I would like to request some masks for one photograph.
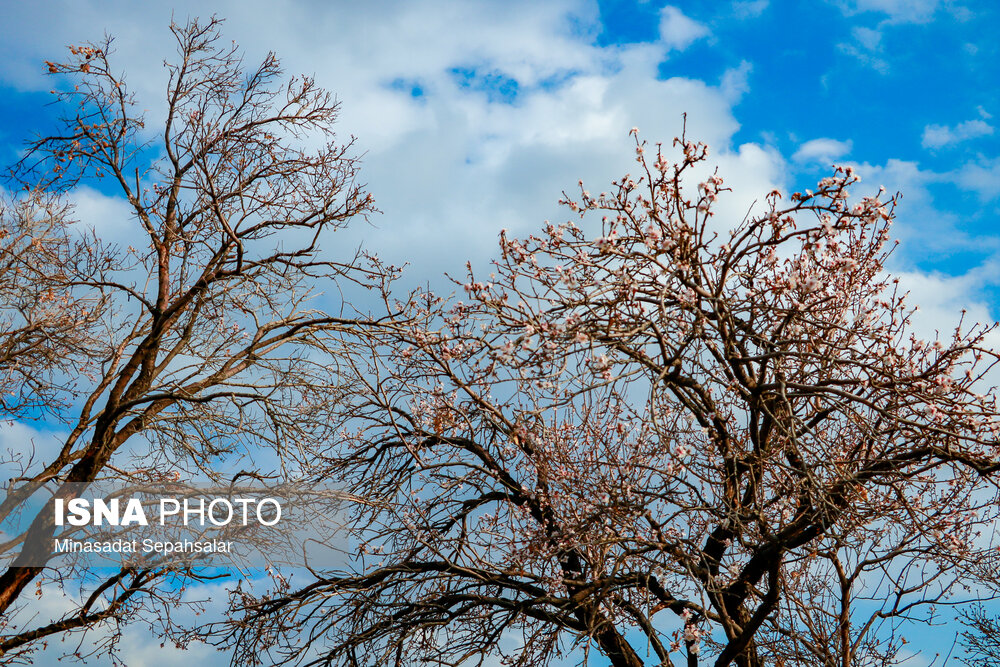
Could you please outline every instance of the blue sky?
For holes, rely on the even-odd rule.
[[[681,114],[688,113],[688,136],[708,142],[720,173],[735,191],[722,204],[724,213],[741,218],[750,202],[774,188],[804,189],[826,174],[833,161],[857,166],[865,193],[884,187],[904,193],[894,234],[903,241],[892,263],[925,313],[919,325],[930,331],[954,319],[963,307],[981,321],[992,320],[1000,309],[1000,64],[997,4],[985,1],[919,0],[651,2],[556,0],[545,2],[265,2],[261,0],[144,3],[67,0],[0,4],[0,25],[6,26],[0,56],[0,163],[15,160],[26,138],[52,128],[55,114],[42,61],[61,58],[65,46],[115,34],[117,57],[153,121],[162,108],[163,60],[172,54],[168,20],[215,13],[227,19],[225,35],[244,46],[251,61],[274,49],[290,72],[313,74],[342,100],[341,134],[356,136],[359,152],[365,152],[363,175],[383,212],[371,226],[359,225],[341,236],[344,248],[360,243],[392,262],[409,263],[408,282],[440,284],[442,271],[460,273],[467,258],[480,266],[492,256],[501,227],[523,235],[539,229],[543,220],[564,218],[555,201],[581,179],[597,191],[632,167],[628,130],[636,125],[647,140],[669,142],[681,129]],[[125,241],[130,234],[125,205],[106,189],[87,186],[72,193],[80,219],[110,239]],[[31,424],[0,430],[0,446],[15,446],[31,433]],[[144,664],[147,648],[139,635],[133,640],[134,664]]]

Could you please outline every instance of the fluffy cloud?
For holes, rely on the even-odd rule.
[[[738,0],[732,4],[731,12],[733,16],[740,18],[754,18],[763,14],[770,4],[769,0]]]
[[[365,153],[362,176],[384,214],[374,220],[375,228],[359,225],[340,235],[339,247],[365,246],[395,263],[408,262],[414,284],[439,276],[442,269],[460,271],[466,257],[480,264],[494,253],[496,236],[502,227],[522,232],[537,229],[545,218],[566,217],[554,204],[580,177],[596,190],[633,168],[627,131],[639,125],[646,140],[668,142],[680,132],[686,111],[688,137],[708,142],[719,159],[731,155],[724,175],[729,182],[759,182],[752,151],[730,145],[739,126],[731,109],[751,87],[751,66],[745,62],[712,81],[679,77],[660,79],[658,66],[670,53],[708,35],[708,29],[671,6],[661,11],[660,40],[650,43],[602,46],[597,41],[600,25],[595,5],[568,0],[540,3],[458,2],[296,4],[283,6],[252,0],[248,2],[178,3],[173,12],[178,17],[216,12],[228,18],[224,37],[246,46],[248,63],[274,49],[290,72],[314,73],[319,82],[336,92],[342,103],[339,132],[358,137],[357,151]],[[65,18],[35,43],[23,38],[40,20],[39,9],[19,8],[10,23],[14,42],[2,47],[13,64],[6,82],[27,89],[45,89],[52,84],[24,62],[58,56],[63,47],[108,32],[116,34],[117,62],[125,68],[154,124],[165,79],[159,59],[170,56],[169,11],[117,2],[113,12],[101,4],[67,3]],[[112,225],[107,212],[115,205],[85,190],[77,194],[79,214],[103,225]],[[767,170],[780,182],[760,183],[762,193],[780,184],[781,168]]]
[[[888,21],[894,23],[920,23],[929,21],[934,15],[941,3],[937,0],[838,0],[834,3],[848,16],[869,12],[886,15]]]
[[[888,194],[899,192],[903,194],[897,211],[897,220],[902,221],[893,228],[893,235],[903,242],[896,260],[899,264],[909,267],[914,265],[906,259],[973,250],[981,248],[981,242],[962,229],[960,218],[953,213],[939,208],[932,195],[931,188],[947,179],[943,175],[921,168],[917,162],[892,159],[880,165],[866,163],[855,165],[863,180],[856,188],[857,194],[872,195],[881,187],[892,188]]]
[[[883,75],[888,74],[890,68],[888,63],[883,57],[882,31],[862,26],[856,26],[850,31],[854,42],[837,44],[839,51],[855,58],[862,64],[873,69]]]
[[[995,159],[965,164],[950,175],[956,184],[963,189],[975,192],[981,199],[986,200],[996,199],[1000,194],[1000,157]]]
[[[134,227],[128,223],[133,210],[125,199],[104,194],[91,187],[79,186],[69,193],[69,200],[73,207],[73,217],[86,229],[91,229],[105,241],[114,242],[128,241],[133,237]]]
[[[975,119],[959,123],[953,127],[941,125],[928,125],[924,128],[921,142],[924,147],[933,149],[951,145],[967,140],[994,134],[994,128],[983,119]]]
[[[898,271],[893,274],[899,278],[901,288],[909,293],[908,304],[919,308],[912,318],[912,323],[916,334],[925,340],[946,339],[961,321],[965,329],[976,323],[987,324],[994,322],[994,314],[981,296],[985,287],[996,285],[997,267],[992,261],[972,269],[964,275],[948,276],[932,272]],[[994,347],[1000,346],[1000,332],[993,332],[989,338]]]
[[[676,7],[667,6],[662,9],[659,28],[660,37],[664,44],[673,49],[682,50],[686,48],[695,41],[709,35],[709,31],[707,27],[687,17]]]
[[[792,157],[795,162],[802,163],[822,163],[827,166],[850,152],[852,148],[851,140],[843,141],[827,138],[816,138],[802,144]]]

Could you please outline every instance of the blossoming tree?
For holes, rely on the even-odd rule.
[[[884,665],[897,660],[911,626],[933,618],[936,604],[952,601],[955,588],[979,582],[993,543],[998,457],[996,395],[983,379],[998,359],[986,343],[993,327],[962,324],[927,341],[919,338],[899,283],[885,271],[895,198],[849,196],[859,180],[851,168],[839,168],[813,190],[788,196],[771,191],[742,222],[716,217],[725,182],[706,168],[707,147],[681,137],[671,147],[649,146],[636,135],[637,173],[616,181],[608,192],[563,197],[575,219],[522,240],[500,235],[500,256],[488,276],[469,271],[462,302],[418,292],[397,306],[419,323],[385,333],[354,366],[357,382],[367,386],[344,410],[341,437],[316,459],[317,469],[377,503],[355,508],[352,523],[360,554],[348,569],[322,573],[312,585],[253,600],[227,632],[246,661],[316,658],[342,664],[482,664],[491,653],[523,666],[598,652],[614,665]]]

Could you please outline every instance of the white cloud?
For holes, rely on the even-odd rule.
[[[896,211],[896,222],[891,233],[901,243],[890,258],[889,271],[900,277],[902,286],[911,292],[909,303],[921,306],[914,323],[923,338],[932,338],[936,330],[945,333],[952,330],[959,320],[963,309],[967,311],[965,323],[992,323],[997,314],[990,306],[989,290],[1000,285],[1000,244],[994,236],[972,233],[963,218],[935,199],[931,189],[938,184],[952,184],[964,189],[976,191],[984,199],[1000,196],[1000,162],[966,166],[954,172],[939,173],[921,168],[916,162],[891,159],[882,165],[860,164],[855,166],[863,180],[854,189],[854,197],[874,194],[881,185],[902,193]],[[963,258],[970,268],[957,276],[915,269],[930,257]],[[991,344],[1000,349],[1000,331],[990,338]]]
[[[887,15],[888,22],[895,23],[921,23],[929,21],[934,15],[940,4],[940,0],[836,0],[835,4],[848,16],[869,12]]]
[[[840,51],[855,58],[864,65],[873,69],[882,74],[889,73],[889,63],[881,56],[883,52],[882,37],[882,31],[861,26],[855,26],[851,31],[854,43],[841,43],[836,46]]]
[[[706,26],[685,16],[678,8],[671,6],[665,6],[661,11],[659,30],[661,39],[668,48],[679,50],[684,50],[695,41],[709,35],[709,31]]]
[[[939,148],[971,139],[992,135],[995,128],[982,119],[974,119],[959,123],[953,127],[941,125],[927,125],[924,129],[921,143],[924,148]]]
[[[505,2],[452,2],[292,4],[279,7],[261,0],[228,1],[213,3],[178,2],[173,10],[178,19],[215,12],[228,17],[223,36],[245,46],[249,63],[274,49],[289,72],[312,73],[342,101],[339,134],[358,136],[357,151],[365,153],[362,174],[384,215],[374,219],[375,229],[360,224],[336,237],[337,249],[361,243],[394,263],[410,262],[413,282],[432,280],[443,270],[460,271],[466,257],[480,263],[493,254],[500,227],[534,231],[544,219],[566,216],[553,203],[581,177],[596,190],[632,169],[627,129],[639,125],[646,140],[668,142],[681,131],[683,112],[688,114],[688,137],[709,142],[716,157],[726,154],[738,127],[731,108],[749,89],[749,63],[728,70],[718,83],[685,78],[659,79],[658,66],[669,50],[683,48],[708,35],[708,29],[671,6],[661,12],[661,39],[655,43],[601,46],[595,41],[600,28],[596,6],[584,0],[518,4],[516,12]],[[40,38],[31,28],[38,25],[40,9],[18,8],[9,29],[13,41],[0,49],[14,65],[5,71],[7,84],[44,90],[53,85],[38,73],[25,76],[7,74],[30,70],[20,65],[63,53],[63,43],[78,43],[107,29],[120,36],[116,62],[127,70],[129,80],[141,83],[138,93],[154,125],[165,76],[159,60],[170,55],[167,10],[116,3],[68,3],[66,17]],[[115,221],[114,203],[83,189],[76,194],[80,216],[100,225]],[[485,73],[514,83],[517,93],[508,103],[491,101]],[[731,167],[738,170],[748,166],[739,159]],[[411,86],[418,86],[423,94],[413,97]]]
[[[802,163],[824,163],[824,166],[828,166],[850,152],[852,148],[851,140],[841,141],[830,138],[816,138],[802,144],[792,157],[795,162]]]
[[[718,165],[718,174],[724,178],[724,185],[733,191],[720,196],[714,208],[717,224],[727,230],[745,218],[751,205],[755,203],[756,207],[752,213],[761,213],[763,196],[777,187],[785,190],[787,166],[784,159],[775,149],[748,143],[739,146],[738,150],[717,156],[713,162]],[[707,178],[707,171],[699,176]]]
[[[36,473],[51,461],[60,450],[65,433],[37,428],[33,424],[21,421],[0,421],[0,483],[5,484],[13,477],[19,477],[27,473]]]
[[[125,199],[104,194],[90,186],[78,186],[69,193],[68,197],[73,206],[73,218],[86,229],[92,230],[105,241],[122,241],[130,238],[134,227],[131,221],[134,216],[134,210]]]
[[[765,10],[769,7],[769,0],[738,0],[732,4],[731,13],[732,15],[739,18],[755,18],[763,14]]]
[[[983,293],[983,287],[996,283],[997,267],[992,261],[981,266],[975,267],[965,274],[956,276],[949,276],[936,273],[913,271],[893,272],[900,280],[900,287],[909,294],[907,302],[910,307],[917,306],[918,310],[912,317],[914,332],[925,340],[932,340],[938,337],[947,338],[961,320],[966,331],[975,323],[987,325],[995,321]],[[996,333],[989,338],[993,344],[1000,344],[1000,338]]]
[[[1000,196],[1000,158],[967,164],[950,174],[956,185],[966,190],[973,191],[984,200],[991,200]]]
[[[982,241],[971,237],[961,226],[961,219],[951,211],[937,207],[929,187],[947,180],[943,175],[921,168],[917,162],[890,159],[880,166],[866,163],[855,165],[863,180],[855,189],[857,196],[874,194],[880,186],[886,187],[891,195],[897,191],[903,195],[896,212],[899,223],[893,227],[893,235],[903,243],[895,259],[900,264],[911,268],[915,262],[905,261],[909,258],[921,259],[935,254],[982,249]]]
[[[738,67],[728,69],[724,73],[720,84],[720,88],[727,99],[736,102],[745,94],[750,91],[749,79],[753,69],[752,65],[749,61],[743,60]]]
[[[882,35],[880,31],[861,26],[852,28],[852,34],[857,41],[868,51],[880,51]]]

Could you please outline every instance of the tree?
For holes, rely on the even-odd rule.
[[[335,143],[331,130],[337,115],[337,101],[310,78],[284,79],[277,58],[270,53],[256,69],[245,70],[238,49],[221,41],[218,20],[170,27],[178,45],[177,61],[166,65],[169,76],[156,130],[147,129],[142,108],[112,63],[111,41],[72,48],[69,62],[47,64],[50,73],[76,84],[57,95],[66,111],[61,132],[34,141],[18,173],[28,192],[5,209],[0,230],[2,320],[0,359],[4,418],[57,418],[66,434],[57,451],[46,459],[24,458],[21,474],[9,484],[0,507],[0,520],[24,510],[26,500],[45,485],[55,484],[49,503],[31,519],[29,528],[3,545],[8,567],[0,575],[0,611],[5,617],[0,648],[5,660],[18,659],[47,637],[107,621],[113,627],[141,611],[143,603],[170,603],[179,597],[180,584],[159,587],[170,568],[125,568],[114,574],[91,573],[78,606],[51,622],[20,621],[15,613],[33,582],[40,596],[63,574],[27,560],[27,554],[50,545],[54,533],[52,503],[99,479],[152,482],[176,474],[223,478],[222,462],[253,474],[258,459],[269,451],[290,469],[296,457],[332,437],[327,419],[342,389],[329,358],[338,353],[338,333],[367,324],[347,303],[337,304],[339,317],[322,312],[318,300],[323,290],[352,281],[363,286],[380,285],[389,275],[372,260],[353,253],[342,262],[320,248],[330,232],[373,211],[373,200],[357,181],[358,164],[350,142]],[[70,230],[71,211],[54,196],[83,181],[114,190],[129,203],[135,248],[110,246]]]
[[[95,337],[105,304],[99,295],[82,294],[73,289],[71,273],[91,274],[108,257],[98,239],[74,237],[68,226],[68,212],[64,203],[40,191],[33,191],[20,198],[0,202],[0,298],[0,418],[14,419],[49,409],[56,410],[65,406],[59,401],[68,389],[61,383],[72,369],[73,360],[93,354],[97,345]]]
[[[976,605],[963,611],[961,615],[965,630],[960,634],[965,654],[961,659],[967,665],[971,667],[997,667],[1000,663],[1000,623],[996,617],[989,614],[983,605]]]
[[[895,665],[908,629],[935,618],[936,605],[960,601],[952,593],[979,580],[993,545],[998,459],[996,394],[983,377],[998,361],[986,341],[994,326],[962,325],[927,342],[918,337],[899,282],[884,271],[896,199],[878,194],[850,200],[859,178],[851,168],[839,168],[813,190],[784,197],[775,190],[744,221],[717,221],[717,200],[727,192],[719,175],[706,170],[707,147],[680,137],[675,162],[659,144],[652,150],[635,135],[638,175],[627,175],[596,197],[585,190],[562,201],[582,223],[547,224],[542,234],[519,240],[500,234],[500,256],[487,279],[469,270],[463,302],[418,292],[397,306],[414,324],[382,333],[367,362],[356,359],[356,382],[367,386],[342,413],[342,436],[315,465],[376,503],[354,507],[353,525],[361,552],[349,568],[324,573],[308,586],[255,599],[228,626],[212,628],[236,647],[238,659],[344,664],[480,664],[498,652],[509,665],[544,665],[572,649],[598,652],[614,665]],[[597,234],[584,230],[602,215]]]

